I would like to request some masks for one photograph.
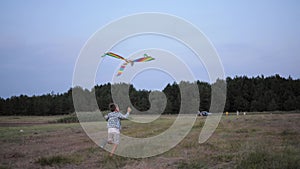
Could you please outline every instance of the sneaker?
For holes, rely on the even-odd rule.
[[[107,141],[106,140],[102,140],[102,141],[100,145],[101,148],[104,148],[107,143]]]

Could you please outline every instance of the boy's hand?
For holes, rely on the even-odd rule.
[[[129,113],[133,110],[129,107],[127,109],[128,114]]]

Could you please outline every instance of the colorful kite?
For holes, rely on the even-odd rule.
[[[103,55],[102,56],[102,57],[109,56],[119,59],[124,60],[125,62],[120,68],[117,74],[117,76],[120,76],[123,72],[129,62],[130,63],[132,67],[134,63],[137,62],[146,62],[154,60],[154,58],[146,54],[144,54],[144,57],[133,60],[130,60],[126,59],[119,55],[111,52],[108,52]]]

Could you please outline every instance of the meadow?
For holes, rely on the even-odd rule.
[[[286,168],[293,169],[300,168],[300,113],[296,112],[292,113],[281,112],[260,114],[256,113],[237,116],[233,114],[227,116],[223,115],[218,127],[210,139],[206,142],[202,144],[198,143],[199,134],[204,124],[206,117],[198,117],[190,133],[176,146],[169,151],[154,157],[136,159],[117,156],[109,157],[109,153],[96,145],[86,134],[79,123],[62,123],[64,119],[69,119],[69,116],[2,116],[0,122],[0,141],[1,145],[0,158],[0,169],[19,168],[123,168],[153,168],[157,169],[162,168],[167,169],[212,168],[238,168],[236,169],[270,168],[281,169]],[[138,124],[128,120],[122,122],[123,128],[122,133],[129,136],[142,138],[157,135],[169,127],[173,122],[177,116],[172,115],[170,116],[162,116],[158,119],[150,123]],[[146,115],[144,118],[151,117]]]

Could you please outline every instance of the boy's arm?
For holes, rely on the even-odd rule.
[[[127,119],[129,115],[128,111],[125,115],[120,112],[118,112],[118,118],[123,119]]]
[[[132,111],[130,107],[128,107],[127,112],[124,116],[123,114],[119,112],[118,117],[122,119],[127,119],[131,111]]]

